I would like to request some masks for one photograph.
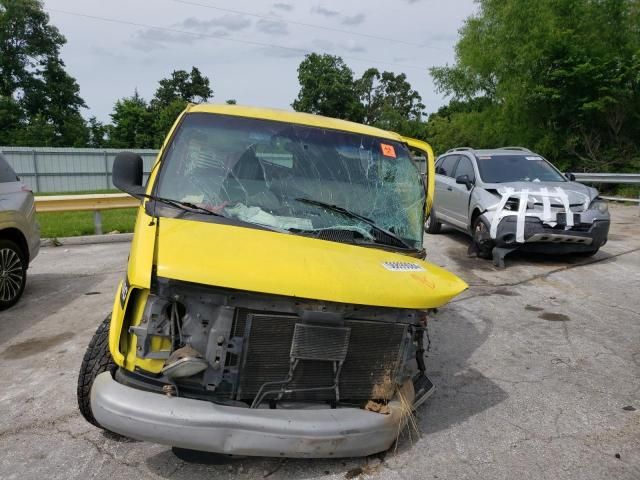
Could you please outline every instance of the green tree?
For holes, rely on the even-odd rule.
[[[333,55],[312,53],[306,56],[298,68],[298,78],[300,85],[300,89],[297,99],[292,103],[292,107],[297,111],[323,115],[327,116],[355,121],[362,121],[363,113],[352,71],[341,58]]]
[[[79,87],[75,80],[67,74],[59,55],[61,47],[66,41],[57,28],[49,24],[49,17],[43,10],[41,2],[36,0],[0,0],[0,114],[1,139],[3,143],[29,145],[83,146],[88,138],[88,131],[79,109],[87,107],[79,94]]]
[[[300,90],[297,98],[292,105],[295,110],[365,123],[384,129],[396,131],[402,134],[425,139],[426,131],[422,116],[425,107],[418,92],[413,89],[403,73],[397,75],[392,72],[380,72],[374,68],[367,69],[359,79],[355,79],[353,72],[340,57],[314,53],[306,56],[298,68],[298,75]]]
[[[210,81],[208,77],[202,75],[198,68],[193,66],[190,73],[184,70],[177,70],[172,72],[170,78],[166,78],[159,81],[159,86],[151,102],[151,108],[158,109],[166,107],[176,100],[182,100],[186,103],[202,103],[213,97],[214,92],[210,87]]]
[[[355,82],[356,89],[359,95],[364,114],[363,119],[364,123],[406,134],[411,134],[423,137],[424,133],[420,134],[422,129],[422,116],[425,107],[418,92],[413,90],[404,73],[396,75],[392,72],[380,72],[374,68],[370,68],[363,73],[362,77]]]
[[[160,148],[168,133],[178,117],[184,110],[188,103],[182,99],[175,99],[162,108],[150,108],[153,118],[153,143],[156,148]]]
[[[456,48],[455,65],[431,69],[431,73],[439,90],[458,102],[468,102],[473,108],[430,117],[428,131],[439,137],[434,143],[450,146],[466,143],[472,146],[486,145],[495,141],[532,147],[566,167],[581,169],[637,170],[640,166],[640,60],[640,2],[636,0],[539,0],[533,3],[514,0],[479,0],[479,13],[466,21]],[[456,126],[457,136],[443,126]],[[492,126],[478,125],[479,121],[492,122]]]
[[[105,148],[108,144],[108,139],[109,127],[98,121],[94,115],[88,119],[89,139],[87,146],[93,148]]]
[[[116,102],[113,113],[111,115],[112,124],[109,128],[109,146],[116,148],[130,149],[137,148],[152,148],[156,146],[154,142],[155,133],[153,115],[147,102],[140,96],[136,90],[133,96],[128,98],[124,98]]]
[[[115,148],[159,148],[178,117],[189,103],[197,103],[207,101],[213,94],[209,79],[201,74],[197,68],[193,67],[190,73],[183,70],[173,71],[170,78],[166,78],[159,81],[159,86],[150,102],[145,101],[136,90],[132,97],[122,99],[117,102],[111,115],[112,125],[106,127],[109,139],[108,144]]]
[[[186,107],[188,103],[202,103],[212,98],[214,93],[210,86],[210,80],[200,72],[198,68],[193,66],[190,73],[184,70],[173,71],[170,78],[161,79],[157,90],[149,105],[154,117],[153,128],[153,142],[156,147],[160,147],[164,139],[179,115]]]

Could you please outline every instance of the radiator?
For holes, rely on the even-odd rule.
[[[338,332],[332,337],[337,340],[346,338],[348,342],[348,348],[341,372],[339,384],[341,402],[359,402],[371,399],[389,400],[395,392],[395,380],[401,368],[407,341],[407,325],[355,320],[348,320],[336,328],[351,329],[347,337]],[[298,317],[241,312],[236,318],[235,333],[244,337],[244,351],[239,367],[238,400],[247,401],[255,397],[264,382],[276,382],[284,380],[289,372],[293,345],[293,354],[297,351],[294,341],[295,325],[302,322]],[[334,381],[334,364],[330,361],[316,360],[315,353],[313,359],[301,360],[295,370],[295,374],[288,388],[294,389],[301,388],[330,387]],[[311,392],[297,392],[283,398],[294,400],[335,400],[335,393],[330,390]],[[331,336],[331,331],[324,333],[319,329],[318,350],[326,349],[328,357],[335,356],[335,349],[327,348],[326,343]],[[305,338],[305,348],[308,352],[313,342],[312,338]]]

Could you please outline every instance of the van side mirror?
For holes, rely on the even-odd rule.
[[[461,175],[456,178],[456,183],[458,184],[462,184],[466,185],[467,189],[470,191],[474,183],[469,179],[468,175],[464,174],[466,175]]]
[[[565,177],[570,181],[575,181],[576,179],[575,175],[573,173],[567,172],[566,174],[565,172]]]
[[[145,193],[145,188],[143,184],[143,159],[137,154],[130,152],[123,152],[118,154],[115,158],[113,166],[112,177],[114,185],[120,190],[138,199],[142,199]]]

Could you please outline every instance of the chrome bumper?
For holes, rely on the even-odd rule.
[[[355,408],[290,410],[286,409],[255,409],[225,406],[199,400],[171,397],[128,387],[116,382],[107,371],[96,378],[91,391],[91,408],[96,419],[105,429],[136,439],[188,449],[228,454],[252,456],[332,458],[370,455],[388,449],[406,423],[407,417],[399,400],[389,402],[391,414],[386,415]],[[409,387],[404,392],[408,402],[414,402],[413,388]]]

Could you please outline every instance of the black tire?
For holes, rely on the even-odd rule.
[[[18,302],[24,291],[26,283],[28,262],[27,256],[17,244],[10,240],[4,239],[0,239],[0,311],[10,308]]]
[[[492,253],[495,246],[495,242],[490,236],[490,227],[484,219],[479,215],[474,221],[472,227],[473,248],[476,252],[479,258],[487,259],[491,259],[493,255]]]
[[[437,217],[434,209],[432,208],[425,222],[424,229],[426,233],[432,234],[436,234],[440,233],[442,225],[441,223],[437,221]]]
[[[96,420],[92,413],[90,401],[91,388],[96,376],[102,373],[108,371],[113,373],[117,367],[110,354],[108,344],[109,329],[111,316],[109,315],[100,325],[91,340],[83,358],[78,378],[77,393],[78,407],[83,417],[90,423],[99,428],[103,428]]]

